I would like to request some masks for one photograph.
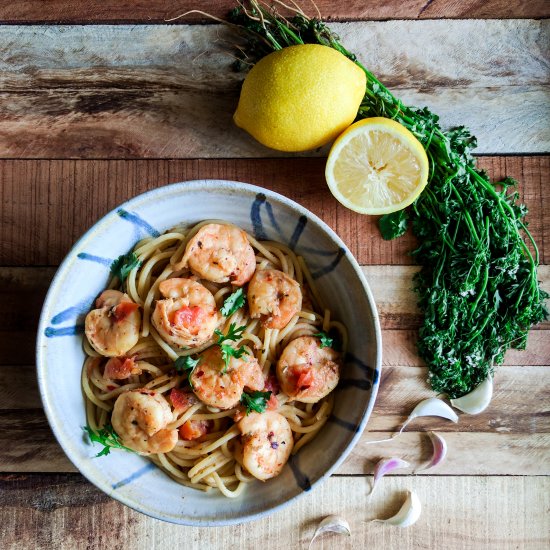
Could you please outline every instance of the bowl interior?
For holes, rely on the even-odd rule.
[[[57,272],[46,299],[40,322],[37,344],[37,363],[39,383],[45,410],[55,435],[71,460],[87,478],[108,494],[137,510],[157,518],[178,523],[196,525],[219,525],[240,522],[260,516],[288,502],[308,490],[317,482],[332,472],[348,453],[364,428],[375,399],[380,366],[381,345],[379,324],[374,302],[358,265],[340,239],[322,221],[292,201],[267,190],[236,182],[202,180],[166,186],[134,198],[105,216],[78,241]],[[179,224],[193,224],[205,219],[222,219],[232,222],[262,239],[276,240],[288,244],[304,257],[315,279],[320,293],[335,318],[345,323],[349,332],[349,351],[341,380],[336,392],[334,414],[315,439],[296,454],[279,477],[264,483],[252,483],[238,499],[228,499],[213,491],[207,494],[178,485],[143,457],[116,450],[106,457],[93,458],[98,449],[89,445],[82,429],[86,422],[80,378],[84,355],[82,348],[82,329],[85,316],[95,298],[108,282],[110,261],[131,249],[138,240],[150,235],[155,235]]]

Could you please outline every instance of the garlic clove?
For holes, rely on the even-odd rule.
[[[374,471],[373,481],[370,493],[371,495],[373,493],[379,479],[380,479],[385,475],[392,472],[397,469],[407,468],[411,465],[406,461],[396,457],[390,457],[392,458],[382,459],[376,464]]]
[[[420,500],[414,491],[409,491],[406,499],[399,511],[393,516],[385,520],[379,519],[372,520],[375,522],[380,522],[403,528],[413,525],[420,517],[422,508]]]
[[[444,461],[447,453],[447,445],[445,439],[440,435],[433,432],[428,432],[428,436],[429,436],[433,446],[433,452],[432,457],[429,463],[423,468],[417,470],[413,473],[417,473],[425,471],[436,466]]]
[[[441,400],[437,398],[428,398],[418,403],[408,417],[398,432],[393,435],[393,438],[402,433],[406,426],[415,418],[427,416],[436,416],[448,419],[455,423],[458,423],[458,416],[451,408],[451,407]]]
[[[345,519],[339,516],[335,515],[330,515],[322,520],[319,524],[309,544],[308,549],[311,548],[314,541],[317,537],[321,536],[325,533],[330,532],[334,532],[340,534],[345,534],[351,537],[351,532],[349,524]]]
[[[493,390],[493,382],[492,377],[489,376],[485,381],[480,384],[473,390],[469,393],[459,398],[450,400],[452,406],[460,410],[469,414],[479,414],[487,408],[492,398]]]

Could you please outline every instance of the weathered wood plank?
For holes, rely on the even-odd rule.
[[[550,435],[538,433],[521,434],[498,432],[448,432],[443,435],[449,448],[447,458],[440,466],[418,475],[550,475],[550,466],[547,459],[550,448]],[[0,472],[12,472],[16,473],[43,472],[61,473],[77,471],[57,443],[42,412],[22,410],[6,415],[8,421],[15,423],[15,428],[6,427],[7,422],[1,422],[2,429],[7,429],[5,446],[8,448],[0,453]],[[366,433],[339,469],[336,475],[362,475],[371,473],[377,460],[383,457],[398,456],[410,462],[413,467],[398,473],[409,473],[427,463],[431,457],[432,447],[425,432],[417,431],[413,425],[410,432],[406,432],[391,442],[375,444],[368,444],[374,438],[373,434]],[[375,439],[385,439],[391,437],[391,432],[375,432]]]
[[[63,23],[122,22],[145,23],[162,23],[169,19],[199,7],[203,11],[222,18],[237,4],[235,0],[202,0],[199,6],[195,0],[153,0],[111,1],[91,0],[85,3],[76,3],[69,0],[50,0],[47,10],[41,0],[24,0],[13,3],[6,3],[0,6],[0,22],[21,23],[38,23],[46,22]],[[335,20],[417,19],[458,18],[531,18],[548,17],[550,13],[547,2],[543,0],[531,0],[527,2],[520,0],[489,0],[482,2],[474,0],[464,0],[457,2],[450,0],[411,0],[404,2],[397,0],[388,0],[381,2],[374,0],[350,0],[344,3],[336,3],[330,0],[315,0],[323,18]],[[199,14],[191,14],[182,19],[183,22],[206,22],[209,20]],[[301,2],[302,10],[311,17],[316,16],[316,11],[309,2]]]
[[[0,267],[0,342],[13,338],[13,332],[17,331],[22,335],[30,332],[30,338],[34,337],[39,316],[47,289],[55,272],[55,268]],[[385,331],[396,330],[400,331],[409,330],[405,335],[398,334],[399,347],[405,355],[410,349],[409,335],[415,334],[411,330],[420,327],[422,316],[417,306],[416,296],[412,289],[412,279],[418,268],[413,266],[363,266],[363,270],[375,299],[382,327]],[[531,361],[543,361],[544,365],[550,362],[550,343],[535,335],[539,331],[549,332],[550,322],[545,322],[536,326],[532,332],[537,346],[529,344],[529,353],[539,351],[538,358],[528,358],[523,354],[517,356],[517,364],[527,364]],[[539,266],[538,276],[544,290],[550,291],[550,266]],[[13,363],[7,354],[9,364],[26,364],[19,361]],[[409,364],[411,360],[407,358],[407,362],[397,362],[401,365]],[[0,364],[4,364],[2,358],[0,351]]]
[[[489,409],[476,416],[461,414],[458,424],[435,418],[417,419],[408,429],[411,435],[383,445],[372,445],[367,442],[385,438],[387,432],[397,429],[418,401],[434,394],[426,383],[427,369],[423,367],[384,367],[379,392],[374,410],[360,445],[342,472],[357,474],[366,473],[364,460],[374,460],[382,451],[397,450],[407,453],[413,461],[423,461],[429,454],[429,445],[411,434],[420,431],[438,430],[450,436],[454,446],[460,450],[441,472],[459,475],[471,475],[481,473],[520,475],[526,462],[533,461],[526,474],[550,473],[547,461],[533,459],[544,457],[550,446],[550,422],[548,405],[550,401],[550,367],[502,367],[495,374],[495,393]],[[8,472],[73,471],[50,430],[40,405],[32,368],[1,367],[0,375],[0,397],[0,471]],[[461,453],[468,441],[472,444],[472,453],[487,453],[487,460],[477,461],[468,453]],[[499,466],[490,470],[488,461],[494,459],[495,453],[499,456]]]
[[[38,27],[4,26],[0,31],[0,70],[3,76],[0,86],[0,158],[169,158],[282,156],[279,152],[266,149],[232,124],[232,117],[242,76],[229,70],[228,44],[233,40],[221,26],[89,26],[83,27],[49,26]],[[440,115],[443,126],[466,125],[478,136],[480,153],[533,153],[550,151],[550,130],[546,123],[549,113],[547,70],[550,26],[546,20],[482,20],[437,21],[344,22],[333,25],[347,46],[407,103],[429,107]],[[310,154],[325,155],[325,149]]]
[[[25,548],[71,550],[109,548],[155,549],[169,545],[191,548],[226,549],[229,540],[234,547],[249,549],[261,547],[267,550],[306,548],[319,521],[331,513],[341,515],[349,521],[352,534],[350,538],[328,534],[316,543],[316,548],[334,548],[336,544],[343,550],[366,548],[447,548],[451,550],[477,550],[484,548],[539,550],[549,545],[550,517],[547,512],[550,502],[550,479],[537,477],[460,477],[444,476],[411,478],[407,476],[394,476],[384,479],[374,495],[368,498],[369,478],[332,477],[312,492],[274,515],[246,525],[220,528],[187,528],[160,522],[137,513],[110,499],[78,475],[5,476],[0,483],[0,534],[6,548]],[[375,518],[386,518],[397,512],[405,496],[405,490],[414,488],[423,504],[423,512],[419,522],[407,530],[368,522]]]
[[[0,265],[58,265],[72,245],[88,228],[107,212],[131,197],[164,184],[195,179],[216,178],[242,181],[262,186],[285,195],[301,204],[320,217],[339,234],[361,264],[413,264],[408,252],[415,247],[415,240],[410,234],[393,241],[383,241],[377,228],[377,217],[360,215],[346,209],[333,198],[324,181],[324,159],[294,159],[282,160],[272,159],[148,160],[33,160],[0,160],[0,202],[2,209],[0,220]],[[479,165],[497,180],[508,174],[520,181],[520,192],[530,208],[529,225],[541,253],[541,263],[550,263],[550,250],[546,250],[546,244],[550,242],[550,209],[543,206],[550,203],[550,188],[547,184],[550,173],[550,156],[512,157],[479,157]]]

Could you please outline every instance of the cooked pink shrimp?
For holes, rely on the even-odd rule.
[[[256,267],[255,254],[247,238],[246,232],[232,225],[216,224],[212,223],[204,226],[189,241],[180,265],[188,265],[192,272],[204,279],[217,283],[231,282],[234,286],[242,286],[251,279]]]
[[[262,390],[264,386],[264,380],[262,370],[256,359],[250,355],[244,355],[240,358],[231,357],[226,371],[224,374],[225,365],[219,346],[213,346],[199,355],[200,361],[191,374],[190,379],[193,389],[198,398],[208,405],[222,409],[230,409],[238,404],[245,387],[254,390]]]
[[[339,380],[341,364],[340,354],[329,347],[321,347],[320,339],[309,336],[303,336],[291,341],[284,349],[277,364],[276,374],[283,392],[296,401],[307,403],[315,403],[330,393],[337,385]]]
[[[172,421],[173,417],[170,406],[164,397],[155,391],[144,389],[136,389],[121,394],[116,400],[111,418],[113,428],[120,438],[123,445],[139,453],[146,454],[167,453],[175,447],[178,439],[178,430],[165,428]]]
[[[158,300],[152,316],[152,322],[161,337],[168,343],[181,348],[198,346],[206,342],[211,338],[221,319],[221,314],[217,311],[214,297],[210,291],[201,284],[190,279],[180,278],[172,278],[161,282],[159,286],[159,290],[165,299]]]
[[[248,301],[251,318],[262,318],[262,323],[264,327],[275,329],[281,329],[285,327],[294,315],[300,311],[302,306],[302,294],[299,283],[280,270],[267,269],[257,271],[250,282],[248,289]]]
[[[269,411],[262,413],[251,413],[241,419],[238,425],[241,432],[242,454],[243,465],[249,473],[258,479],[264,481],[278,475],[288,460],[294,444],[291,428],[286,418],[277,412]]]
[[[96,299],[96,308],[88,313],[85,320],[85,333],[91,346],[102,355],[110,357],[122,356],[138,343],[141,321],[141,316],[138,304],[134,303],[126,294],[116,290],[106,290]]]

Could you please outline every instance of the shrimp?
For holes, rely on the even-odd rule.
[[[320,339],[309,336],[302,336],[291,341],[284,349],[277,364],[276,373],[283,392],[296,401],[307,403],[315,403],[330,393],[336,386],[339,380],[341,365],[340,355],[330,347],[321,347]]]
[[[168,343],[180,348],[189,347],[196,347],[208,341],[221,321],[221,314],[217,311],[215,299],[211,292],[200,283],[190,279],[180,278],[172,278],[161,282],[159,286],[159,290],[165,299],[157,300],[154,312],[151,319],[160,336]]]
[[[264,481],[278,475],[288,460],[294,444],[291,428],[286,418],[277,412],[269,411],[262,413],[251,413],[240,420],[238,426],[241,432],[242,456],[243,465],[249,473],[258,479]]]
[[[194,392],[201,401],[208,405],[222,409],[230,409],[236,406],[239,402],[245,387],[254,390],[262,390],[264,386],[264,380],[262,370],[257,360],[253,356],[244,355],[240,358],[231,357],[227,370],[224,374],[225,365],[219,346],[212,346],[200,355],[200,361],[191,374],[190,379]]]
[[[116,400],[112,414],[111,421],[114,429],[119,436],[123,445],[139,453],[146,454],[166,453],[171,451],[176,445],[178,438],[178,430],[165,428],[173,419],[172,411],[167,401],[160,393],[145,389],[136,389],[121,394]]]
[[[141,318],[138,304],[134,303],[126,294],[116,290],[106,290],[96,300],[96,308],[88,313],[85,320],[85,333],[91,346],[100,354],[109,357],[118,357],[123,355],[137,344],[139,337]]]
[[[230,282],[234,285],[241,286],[250,280],[254,273],[256,264],[254,251],[248,240],[246,232],[232,225],[216,224],[212,223],[204,226],[191,238],[186,247],[185,253],[178,267],[188,265],[192,272],[198,276],[211,282],[220,283]]]
[[[302,294],[299,283],[281,271],[272,269],[256,271],[250,283],[248,289],[248,301],[251,318],[262,318],[263,327],[275,329],[283,329],[295,314],[301,310],[302,304]]]

